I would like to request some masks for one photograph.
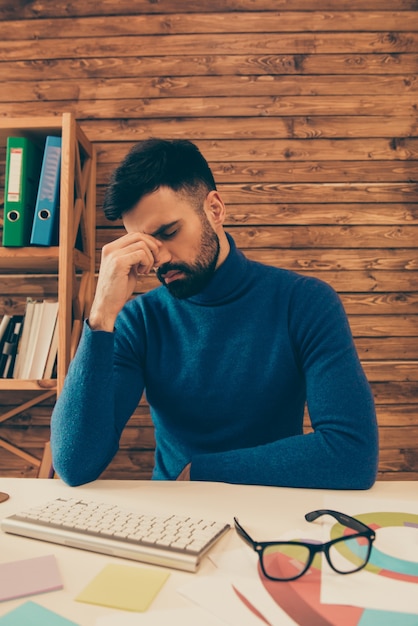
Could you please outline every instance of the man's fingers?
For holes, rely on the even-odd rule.
[[[104,246],[102,250],[103,259],[112,258],[117,265],[123,266],[128,273],[131,267],[135,267],[137,273],[142,274],[148,274],[159,261],[159,255],[161,244],[158,240],[148,235],[141,233],[130,233]]]
[[[131,232],[109,243],[104,246],[112,251],[120,250],[134,246],[143,244],[150,250],[154,257],[158,256],[162,243],[158,240],[150,235],[139,232]]]

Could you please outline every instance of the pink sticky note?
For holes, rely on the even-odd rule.
[[[5,563],[0,563],[0,601],[8,600],[25,596],[57,590],[63,588],[61,577],[55,557],[52,554],[47,556],[38,557]]]

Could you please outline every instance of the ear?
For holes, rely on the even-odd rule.
[[[215,229],[218,227],[223,225],[225,219],[226,213],[226,208],[221,196],[218,191],[212,190],[207,196],[205,202],[205,211],[208,219],[212,225]]]

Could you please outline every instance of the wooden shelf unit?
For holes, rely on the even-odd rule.
[[[30,380],[0,379],[0,391],[29,391],[36,392],[32,399],[0,415],[0,423],[61,392],[70,361],[74,354],[80,337],[84,318],[88,316],[94,292],[95,260],[96,167],[96,156],[94,148],[70,112],[55,117],[5,118],[0,119],[0,144],[5,147],[8,136],[26,136],[43,145],[46,136],[60,134],[62,139],[61,176],[59,226],[59,247],[0,247],[0,273],[9,277],[25,274],[28,278],[27,297],[35,297],[31,291],[31,285],[35,285],[38,276],[53,275],[57,279],[58,317],[58,345],[57,378],[52,380]],[[0,446],[25,460],[33,463],[39,468],[37,476],[44,477],[50,474],[49,448],[47,444],[42,459],[37,459],[20,448],[1,438]]]

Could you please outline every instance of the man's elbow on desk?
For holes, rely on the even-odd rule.
[[[363,464],[360,470],[354,469],[353,464],[350,464],[345,474],[340,478],[340,485],[332,488],[348,490],[367,490],[373,487],[377,478],[377,469],[371,466],[367,467],[368,464]]]
[[[355,441],[350,444],[343,439],[337,448],[334,448],[333,455],[330,454],[330,462],[328,466],[329,479],[328,484],[324,484],[323,488],[347,490],[367,490],[371,488],[377,480],[379,456],[378,442]]]
[[[73,471],[64,467],[61,468],[59,464],[55,465],[54,463],[54,471],[57,477],[61,479],[64,483],[71,487],[76,487],[92,482],[100,477],[100,473],[89,476],[84,472],[77,471]]]
[[[73,459],[69,459],[61,453],[54,453],[52,446],[52,461],[54,472],[64,483],[71,487],[77,487],[94,481],[99,478],[101,474],[106,468],[108,463],[98,469],[96,466],[88,467],[88,464],[81,459],[77,461]]]

